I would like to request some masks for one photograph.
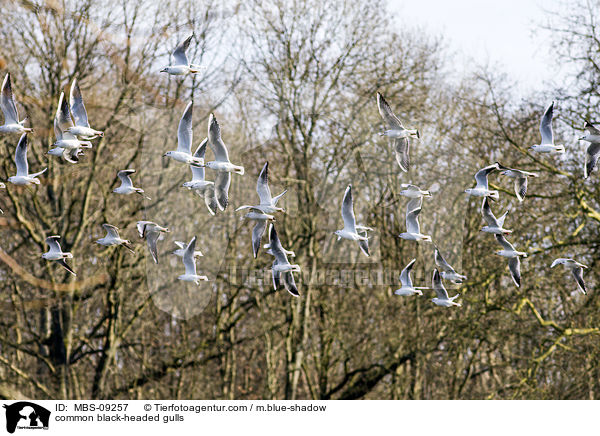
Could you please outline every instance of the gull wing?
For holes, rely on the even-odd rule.
[[[268,162],[266,162],[262,169],[257,182],[257,191],[260,201],[260,205],[272,205],[272,198],[270,189],[268,185]]]
[[[420,234],[420,226],[418,220],[418,216],[421,211],[420,207],[407,212],[406,217],[406,223],[407,233]]]
[[[391,108],[387,102],[382,95],[378,91],[377,96],[377,101],[379,112],[385,122],[390,128],[395,129],[403,129],[403,126],[401,122],[393,112]]]
[[[185,275],[196,275],[196,271],[195,256],[194,256],[196,241],[196,237],[194,236],[187,246],[184,252],[183,257],[183,261],[185,268]]]
[[[551,268],[555,268],[554,267],[559,264],[564,264],[571,259],[561,258],[556,258],[551,265]]]
[[[587,290],[586,285],[583,278],[583,268],[581,267],[576,267],[572,269],[572,273],[575,279],[576,280],[580,290],[584,293],[582,294],[587,294]]]
[[[508,262],[509,270],[510,270],[513,281],[517,287],[520,287],[521,282],[520,261],[518,255],[517,257],[511,258],[510,258]]]
[[[231,173],[227,172],[218,172],[215,179],[214,185],[214,189],[215,195],[218,205],[221,210],[225,210],[228,204],[228,193],[231,181]]]
[[[102,226],[107,232],[107,236],[109,236],[113,238],[119,238],[118,228],[112,225],[108,224],[103,224]]]
[[[20,138],[17,146],[15,152],[15,162],[17,170],[16,173],[17,176],[27,176],[28,174],[27,147],[27,135],[25,132]]]
[[[432,282],[432,287],[436,293],[438,299],[447,300],[449,299],[448,294],[444,286],[443,285],[439,272],[436,268],[433,273]]]
[[[261,239],[265,232],[267,225],[267,220],[256,220],[256,223],[253,229],[252,236],[252,240],[253,252],[254,258],[257,258],[258,253],[260,249]]]
[[[544,114],[541,120],[539,129],[541,134],[542,139],[541,144],[554,144],[553,138],[552,121],[553,118],[554,100],[547,109]]]
[[[586,158],[584,176],[585,178],[589,177],[589,176],[595,167],[600,157],[600,142],[595,142],[597,143],[592,143],[588,146],[586,154]]]
[[[129,175],[135,173],[135,169],[126,169],[128,170],[123,170],[119,171],[117,175],[121,181],[121,186],[126,187],[133,187],[133,184],[131,179]]]
[[[274,269],[274,268],[277,264],[277,260],[276,259],[273,261],[272,268],[272,275],[274,290],[276,290],[279,288],[280,284],[280,272]]]
[[[60,259],[56,261],[58,263],[70,273],[76,276],[76,274],[72,269],[66,262],[65,259]]]
[[[341,210],[343,220],[345,229],[352,232],[356,232],[355,223],[356,225],[355,217],[353,209],[352,186],[348,185],[344,195]]]
[[[57,113],[58,123],[64,137],[66,134],[66,130],[74,125],[71,117],[69,105],[65,99],[64,92],[61,92],[57,109]],[[72,135],[66,139],[72,139],[76,137]]]
[[[293,275],[291,271],[287,271],[282,273],[281,278],[287,291],[293,296],[295,297],[299,297],[300,295],[297,288]]]
[[[397,138],[393,140],[395,152],[396,160],[400,167],[404,172],[408,172],[410,166],[409,145],[409,138]]]
[[[192,173],[192,181],[205,181],[205,167],[190,166]],[[194,157],[204,160],[206,148],[208,142],[208,138],[205,138],[199,145],[194,153]]]
[[[45,241],[49,247],[49,253],[62,253],[62,250],[59,242],[58,241],[60,238],[60,236],[48,236]]]
[[[70,102],[71,112],[73,116],[76,125],[78,126],[89,127],[88,115],[84,104],[83,99],[80,88],[75,78],[71,86],[70,95]]]
[[[358,240],[359,246],[362,252],[368,257],[370,256],[369,248],[368,244],[368,240]]]
[[[205,203],[211,215],[215,215],[218,209],[219,209],[219,205],[217,199],[215,195],[215,190],[214,185],[209,185],[206,189],[203,195]]]
[[[481,211],[482,211],[482,215],[484,219],[490,227],[499,227],[501,226],[499,222],[494,215],[489,204],[488,198],[484,196],[484,198]]]
[[[593,124],[588,121],[587,120],[584,127],[590,134],[595,135],[600,135],[600,129],[596,128]]]
[[[193,102],[189,102],[185,109],[182,117],[179,123],[178,128],[178,146],[177,151],[186,153],[191,154],[191,148],[193,137],[192,124],[193,106]]]
[[[495,234],[495,237],[498,243],[507,250],[514,251],[516,251],[513,245],[506,239],[504,235]]]
[[[211,113],[209,119],[208,133],[209,143],[212,150],[215,156],[215,161],[229,162],[228,152],[226,147],[222,140],[221,135],[220,127],[218,122],[216,118],[213,113]]]
[[[3,82],[0,97],[0,107],[4,115],[5,120],[3,124],[19,124],[18,113],[14,96],[12,89],[11,81],[10,77],[10,73],[7,73]]]
[[[402,271],[400,275],[400,281],[402,286],[405,287],[412,287],[413,285],[410,275],[412,269],[416,261],[416,259],[412,259],[406,266]]]
[[[519,201],[523,201],[527,191],[528,181],[527,177],[519,177],[515,179],[515,192],[517,197]]]
[[[448,263],[442,255],[437,247],[435,247],[434,258],[436,264],[441,270],[445,272],[456,273],[456,272],[452,266]]]
[[[174,61],[174,65],[189,65],[189,60],[188,60],[186,52],[194,35],[194,33],[178,45],[172,54]]]
[[[158,264],[157,239],[158,240],[160,233],[161,232],[155,231],[149,231],[151,232],[146,232],[146,236],[147,244],[149,248],[150,252],[155,263]]]
[[[270,230],[270,248],[278,264],[289,264],[286,254],[278,237],[278,235],[274,225],[271,225]]]
[[[493,163],[495,164],[490,165],[479,170],[474,176],[477,183],[477,187],[488,189],[488,180],[487,178],[490,173],[499,168],[498,163]]]

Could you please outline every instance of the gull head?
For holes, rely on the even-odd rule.
[[[166,72],[168,72],[168,70],[166,67],[160,70],[161,73]]]
[[[174,153],[171,151],[166,152],[163,156],[164,157],[169,157]]]

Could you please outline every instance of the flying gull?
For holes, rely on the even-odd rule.
[[[554,140],[552,126],[554,104],[554,100],[547,109],[542,117],[540,124],[541,143],[529,147],[534,151],[542,153],[564,153],[565,149],[564,145],[555,145]]]
[[[421,234],[420,229],[420,225],[418,220],[418,216],[422,209],[422,198],[413,198],[407,203],[406,214],[406,232],[400,234],[399,237],[407,240],[432,242],[431,236],[427,235]]]
[[[362,252],[367,256],[369,256],[368,237],[364,235],[360,235],[357,230],[362,229],[360,230],[369,229],[363,226],[356,226],[355,216],[353,209],[352,186],[348,185],[344,195],[341,210],[341,212],[344,224],[344,228],[340,230],[336,230],[334,233],[337,237],[338,242],[342,238],[350,240],[357,241]]]
[[[84,154],[81,147],[67,148],[60,147],[56,147],[49,150],[47,154],[60,157],[62,156],[66,161],[75,164],[79,162],[79,156]],[[59,119],[60,113],[60,109],[59,109],[54,119],[53,125],[57,143],[60,143],[63,139],[63,133],[60,127],[60,123]],[[67,134],[71,136],[73,135]]]
[[[187,246],[184,253],[182,258],[185,269],[185,274],[178,276],[178,279],[183,281],[192,282],[198,285],[200,281],[208,281],[208,277],[204,275],[198,275],[196,271],[196,263],[195,261],[196,257],[195,252],[196,237],[194,236]]]
[[[396,295],[405,296],[418,295],[422,295],[422,291],[414,287],[410,275],[410,273],[417,259],[412,259],[409,263],[402,271],[400,275],[401,288],[396,290],[394,293]]]
[[[588,268],[587,266],[576,261],[572,259],[562,258],[558,258],[551,263],[551,268],[552,268],[561,263],[565,268],[570,269],[572,274],[577,282],[579,289],[583,294],[587,294],[587,289],[583,277],[583,268]]]
[[[145,238],[150,252],[155,263],[158,264],[157,241],[161,233],[165,232],[169,232],[169,229],[161,226],[153,222],[147,221],[137,221],[137,228],[140,238]]]
[[[123,246],[133,253],[135,252],[129,241],[125,239],[121,238],[118,232],[118,228],[112,225],[106,223],[101,225],[107,232],[106,236],[95,241],[97,243],[104,246],[124,245]]]
[[[81,137],[82,139],[89,140],[104,136],[103,132],[91,128],[88,119],[88,117],[81,92],[77,79],[74,79],[71,86],[70,93],[70,107],[74,120],[74,126],[68,128],[67,131],[73,135]]]
[[[45,260],[55,261],[65,268],[69,272],[74,275],[76,274],[69,266],[64,259],[73,258],[72,254],[68,252],[63,252],[59,242],[60,236],[50,236],[45,239],[46,243],[49,247],[49,251],[42,254],[42,258],[47,259]]]
[[[584,170],[584,177],[587,179],[595,167],[600,157],[600,130],[593,125],[588,121],[586,121],[585,128],[589,133],[578,139],[590,142],[586,154],[586,160]]]
[[[23,133],[16,148],[14,160],[17,168],[16,175],[8,178],[8,182],[18,185],[41,184],[37,177],[45,172],[48,168],[45,168],[41,171],[33,174],[29,174],[29,170],[27,158],[27,151],[28,147],[27,142],[27,133]]]
[[[187,248],[188,244],[184,242],[178,241],[174,241],[175,245],[179,248],[171,253],[179,257],[183,257]],[[197,257],[203,257],[203,253],[199,250],[195,250],[194,252],[194,256]]]
[[[463,275],[458,274],[454,269],[445,259],[440,252],[436,245],[435,248],[434,255],[434,259],[436,264],[441,271],[442,269],[441,276],[443,279],[448,280],[454,283],[461,283],[467,279],[467,277]]]
[[[217,172],[215,180],[215,193],[220,210],[225,210],[228,204],[228,193],[231,180],[231,173],[234,172],[240,175],[244,175],[244,166],[235,165],[230,162],[227,149],[221,137],[220,127],[213,113],[211,113],[209,118],[208,131],[208,136],[209,144],[215,156],[215,161],[206,162],[205,166]]]
[[[193,105],[191,101],[186,107],[183,115],[179,123],[178,130],[178,146],[176,151],[169,151],[164,154],[164,156],[170,157],[176,161],[190,165],[199,166],[204,166],[204,159],[201,159],[191,154],[191,147],[193,139],[192,123]]]
[[[447,291],[443,285],[440,274],[436,268],[433,273],[432,282],[432,287],[436,293],[437,297],[431,300],[435,305],[446,307],[456,306],[460,307],[461,304],[453,301],[461,295],[457,293],[454,297],[449,298]]]
[[[519,201],[521,202],[523,201],[527,191],[528,177],[538,177],[538,174],[522,170],[515,169],[506,167],[498,163],[499,170],[501,170],[501,174],[510,177],[515,178],[514,186],[516,195]]]
[[[481,212],[484,219],[488,224],[482,228],[481,231],[494,234],[502,234],[507,235],[513,232],[509,230],[503,228],[504,222],[508,213],[508,209],[498,220],[494,215],[489,204],[487,196],[483,200]]]
[[[134,187],[131,179],[129,175],[135,173],[135,169],[129,169],[125,170],[120,170],[117,174],[121,182],[121,185],[112,191],[119,194],[128,195],[134,193],[139,194],[149,200],[151,200],[151,198],[144,195],[144,189]]]
[[[491,197],[496,200],[499,199],[499,195],[498,191],[494,190],[490,190],[488,186],[488,175],[492,172],[499,169],[499,165],[496,161],[496,163],[483,168],[476,173],[475,176],[476,184],[475,188],[469,188],[465,190],[465,194],[466,193],[473,196],[484,197]]]
[[[295,297],[299,297],[299,293],[293,276],[293,272],[301,272],[300,265],[290,264],[287,258],[286,252],[283,248],[277,234],[275,227],[271,225],[270,234],[270,248],[275,259],[272,265],[272,274],[274,289],[277,290],[280,285],[281,281],[283,281],[285,287],[288,292]]]
[[[182,186],[194,191],[201,197],[203,197],[210,214],[214,216],[218,209],[218,203],[215,195],[214,182],[205,180],[205,168],[203,167],[190,166],[192,173],[192,181],[184,182]],[[209,138],[205,138],[199,146],[194,154],[194,158],[201,159],[203,162],[207,143]]]
[[[23,125],[27,118],[19,121],[18,113],[15,99],[12,90],[10,75],[8,72],[3,82],[0,97],[0,107],[4,116],[4,124],[0,126],[0,133],[19,133],[32,132],[33,129],[24,127]]]
[[[273,253],[271,249],[270,248],[270,242],[269,242],[265,244],[264,244],[263,248],[267,250],[267,254],[273,255]],[[288,250],[282,248],[285,254],[290,257],[294,257],[296,256],[294,251]],[[270,241],[271,237],[271,231],[273,227],[273,226],[272,222],[269,226],[268,235],[268,240]]]
[[[160,72],[165,72],[171,75],[182,75],[198,73],[203,67],[190,63],[187,56],[186,52],[194,35],[192,34],[180,44],[176,48],[172,55],[173,60],[172,64],[167,66],[160,70]]]
[[[65,154],[72,157],[77,157],[81,148],[91,148],[92,146],[91,142],[86,140],[81,141],[73,134],[68,131],[74,126],[70,113],[69,105],[67,103],[63,92],[61,92],[54,122],[54,127],[56,138],[56,140],[53,145],[54,147],[69,150],[76,150]],[[59,155],[59,151],[55,151],[49,154]]]
[[[497,241],[504,249],[497,252],[495,254],[508,258],[508,264],[512,279],[517,287],[520,287],[521,282],[520,263],[520,256],[527,257],[527,253],[523,252],[517,251],[511,243],[506,239],[504,235],[500,234],[496,234],[495,237]]]
[[[421,190],[418,186],[410,184],[401,184],[401,188],[405,188],[399,192],[399,194],[410,198],[414,198],[431,197],[430,191],[426,190]]]
[[[265,214],[269,214],[277,212],[285,212],[283,208],[275,206],[279,200],[287,191],[286,189],[280,194],[275,197],[271,197],[271,192],[268,183],[268,162],[266,162],[258,178],[256,191],[257,191],[259,197],[260,203],[259,205],[244,205],[237,208],[236,211],[247,209],[252,209]]]
[[[391,139],[394,149],[397,163],[404,172],[408,172],[410,166],[409,145],[409,137],[420,137],[418,130],[411,130],[404,128],[401,122],[393,112],[391,108],[382,95],[378,91],[377,96],[377,101],[379,112],[382,117],[389,128],[380,134],[380,136],[387,136]]]

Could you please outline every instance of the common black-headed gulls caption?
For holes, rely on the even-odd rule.
[[[192,34],[176,47],[176,48],[172,54],[172,63],[159,71],[161,72],[165,72],[171,75],[182,75],[198,73],[204,67],[190,63],[186,53],[195,34]]]
[[[7,73],[2,84],[2,87],[0,97],[0,108],[4,116],[4,124],[0,125],[0,133],[19,133],[32,132],[33,129],[24,127],[23,125],[27,118],[19,120],[17,107],[12,88],[10,73]]]
[[[8,178],[8,182],[18,185],[41,184],[37,177],[45,172],[48,168],[45,168],[41,171],[33,174],[29,174],[29,169],[27,157],[27,151],[28,147],[27,140],[27,135],[25,132],[21,137],[16,148],[14,161],[16,166],[16,175]]]
[[[586,159],[584,169],[584,177],[588,178],[591,173],[596,166],[599,158],[600,158],[600,129],[597,128],[588,121],[586,121],[585,128],[589,133],[578,139],[590,142],[590,143],[586,151]]]
[[[344,228],[340,230],[337,230],[333,233],[338,236],[337,240],[346,239],[354,241],[358,241],[359,246],[362,252],[367,256],[369,256],[368,238],[366,235],[366,230],[373,230],[363,226],[357,226],[353,209],[352,185],[348,185],[344,195],[341,210],[341,212],[344,224]],[[358,230],[365,231],[364,235],[359,234]]]
[[[158,265],[158,259],[157,242],[161,233],[169,232],[170,230],[157,224],[153,222],[147,221],[137,221],[137,228],[140,238],[145,238],[150,252],[154,262]]]
[[[558,258],[551,263],[551,268],[553,268],[557,265],[562,264],[566,268],[570,270],[573,276],[577,282],[579,290],[586,295],[587,291],[586,285],[583,278],[583,268],[588,268],[587,266],[576,261],[572,259],[562,258]]]
[[[534,151],[542,153],[564,153],[565,149],[564,145],[555,145],[554,142],[552,124],[554,105],[554,100],[547,109],[541,119],[540,126],[541,142],[540,144],[532,145],[530,148]]]
[[[382,95],[378,91],[377,96],[377,101],[379,112],[386,124],[388,129],[380,133],[380,136],[388,136],[394,148],[397,163],[404,172],[408,172],[410,166],[409,141],[409,137],[420,138],[419,131],[415,129],[406,129],[398,118],[393,112],[391,108]]]
[[[134,253],[134,250],[129,241],[120,237],[118,230],[118,228],[112,225],[106,223],[102,225],[107,233],[103,238],[96,240],[96,243],[108,247],[116,245],[121,245],[128,249],[130,252]]]
[[[72,254],[68,252],[63,252],[59,242],[60,236],[48,236],[45,241],[49,247],[49,251],[42,254],[42,258],[46,260],[55,261],[65,268],[70,274],[77,275],[66,262],[64,259],[73,258]]]
[[[287,250],[284,249],[278,237],[275,227],[272,224],[269,232],[270,242],[270,250],[275,259],[272,265],[272,275],[274,288],[276,291],[279,287],[282,280],[285,287],[288,292],[295,297],[299,297],[299,293],[293,276],[293,272],[301,272],[300,265],[290,264],[287,258]]]
[[[449,297],[447,291],[444,286],[438,270],[434,269],[432,280],[432,286],[437,296],[430,301],[439,306],[446,307],[456,306],[460,307],[461,304],[453,301],[461,295],[459,293],[452,297]]]
[[[210,214],[214,216],[219,208],[215,194],[214,182],[205,180],[205,167],[190,166],[192,173],[192,180],[182,184],[182,186],[194,191],[200,197],[204,198],[205,204]],[[198,159],[204,160],[205,153],[208,142],[208,138],[205,138],[198,147],[193,156]]]

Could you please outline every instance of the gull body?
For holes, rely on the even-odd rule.
[[[145,238],[150,252],[153,259],[154,263],[158,264],[158,260],[157,243],[159,237],[161,233],[165,233],[171,231],[167,228],[159,225],[153,222],[149,221],[138,221],[136,225],[140,238]]]
[[[410,198],[414,198],[431,197],[430,191],[426,190],[421,190],[418,186],[410,184],[402,184],[400,187],[405,188],[399,192],[399,194]]]
[[[198,285],[200,281],[208,281],[208,277],[204,275],[198,275],[196,271],[196,265],[195,261],[196,257],[195,251],[196,237],[194,236],[187,246],[183,254],[182,259],[185,269],[185,273],[177,277],[179,278],[177,279],[188,282],[192,282]]]
[[[587,292],[587,288],[583,278],[583,268],[588,268],[587,266],[576,261],[572,259],[562,258],[558,258],[551,263],[551,268],[553,268],[557,265],[562,264],[566,268],[570,270],[578,285],[579,290],[584,294],[588,293]]]
[[[401,288],[394,291],[394,295],[407,296],[418,295],[422,295],[422,291],[414,287],[410,275],[410,273],[417,259],[412,259],[409,263],[402,271],[400,275]]]
[[[47,168],[37,173],[29,174],[29,170],[27,158],[27,134],[23,133],[16,148],[14,160],[17,168],[16,175],[8,178],[8,182],[18,185],[41,184],[37,177],[45,172]]]
[[[348,185],[344,195],[341,210],[341,212],[344,224],[344,228],[333,233],[338,236],[338,241],[341,239],[346,239],[354,241],[358,241],[360,249],[366,256],[370,256],[368,245],[368,237],[359,234],[357,230],[360,228],[365,229],[362,225],[357,227],[353,208],[352,185]]]
[[[495,237],[497,241],[504,249],[500,251],[496,252],[496,254],[505,257],[509,258],[508,263],[509,268],[513,281],[517,287],[520,287],[521,282],[520,261],[520,256],[527,257],[527,253],[518,251],[514,247],[514,246],[507,241],[504,235],[496,234]]]
[[[507,235],[513,232],[512,230],[508,230],[503,227],[508,211],[507,211],[498,219],[496,218],[491,210],[487,196],[483,200],[481,212],[484,219],[488,224],[482,228],[481,231],[494,234],[502,234]]]
[[[106,223],[102,225],[107,233],[103,238],[96,240],[96,243],[107,247],[117,245],[122,245],[134,254],[134,251],[129,240],[121,238],[118,232],[118,228],[112,225]]]
[[[205,180],[205,171],[204,167],[190,166],[192,173],[192,180],[182,184],[182,186],[194,191],[200,197],[204,198],[205,204],[210,214],[215,215],[218,209],[218,205],[215,193],[214,182]],[[197,148],[194,154],[194,157],[200,160],[204,161],[204,159],[208,138],[205,138]]]
[[[528,177],[538,177],[538,174],[531,172],[506,167],[498,163],[499,169],[501,170],[501,174],[510,177],[515,178],[514,188],[517,197],[520,202],[524,200],[527,190]]]
[[[191,147],[193,139],[192,123],[193,103],[189,102],[185,109],[178,126],[178,145],[177,150],[169,151],[164,154],[164,156],[172,158],[176,161],[190,165],[199,166],[203,166],[205,161],[191,154]]]
[[[465,191],[468,195],[482,197],[491,197],[494,199],[499,199],[499,195],[498,191],[489,189],[488,180],[488,175],[492,172],[499,169],[498,162],[488,166],[481,169],[475,174],[476,186],[473,188],[466,189]]]
[[[445,307],[449,307],[456,306],[460,308],[461,304],[453,301],[461,295],[459,293],[452,297],[449,297],[447,291],[443,285],[441,277],[439,272],[436,268],[433,273],[432,282],[432,287],[436,293],[436,297],[431,300],[434,304],[440,306]]]
[[[529,147],[534,151],[542,153],[564,153],[565,149],[564,145],[555,145],[554,142],[552,126],[554,104],[554,100],[547,109],[542,117],[540,124],[541,143]]]
[[[295,252],[290,250],[286,250],[285,248],[281,247],[281,249],[286,255],[287,256],[292,257],[296,257]],[[263,248],[267,250],[267,254],[273,255],[273,253],[270,247],[271,247],[269,242],[265,244],[264,243]],[[270,236],[273,225],[274,224],[270,224],[269,227],[268,240],[270,241],[271,237],[272,236]]]
[[[180,44],[176,48],[172,54],[173,60],[173,64],[167,66],[161,69],[160,72],[164,72],[171,75],[182,75],[198,73],[203,67],[190,63],[187,57],[186,51],[187,51],[194,34],[192,34]]]
[[[382,136],[386,136],[390,138],[393,145],[397,163],[404,172],[408,171],[410,166],[409,143],[409,137],[420,138],[418,129],[406,129],[398,118],[393,112],[391,108],[382,95],[378,91],[377,96],[378,111],[389,128],[379,134]]]
[[[11,84],[10,73],[7,73],[2,84],[0,96],[0,108],[4,116],[4,124],[0,125],[0,133],[21,133],[32,132],[33,129],[24,127],[23,125],[26,119],[19,121],[18,112]]]
[[[600,157],[600,129],[597,128],[588,121],[586,121],[585,128],[589,133],[578,139],[590,142],[590,143],[586,151],[586,157],[584,169],[584,178],[588,178],[591,173],[595,168]]]
[[[61,92],[59,99],[57,110],[54,120],[54,129],[56,140],[53,145],[55,148],[47,152],[52,155],[60,155],[60,149],[63,149],[62,156],[68,161],[72,163],[76,163],[82,148],[92,148],[92,143],[86,140],[82,141],[69,131],[74,125],[70,113],[69,107],[64,96],[64,92]]]
[[[64,259],[74,258],[72,254],[68,252],[63,252],[58,241],[60,238],[60,236],[48,236],[45,241],[49,247],[49,251],[42,254],[42,258],[46,260],[55,261],[65,268],[69,272],[74,275],[76,274],[68,265]]]

